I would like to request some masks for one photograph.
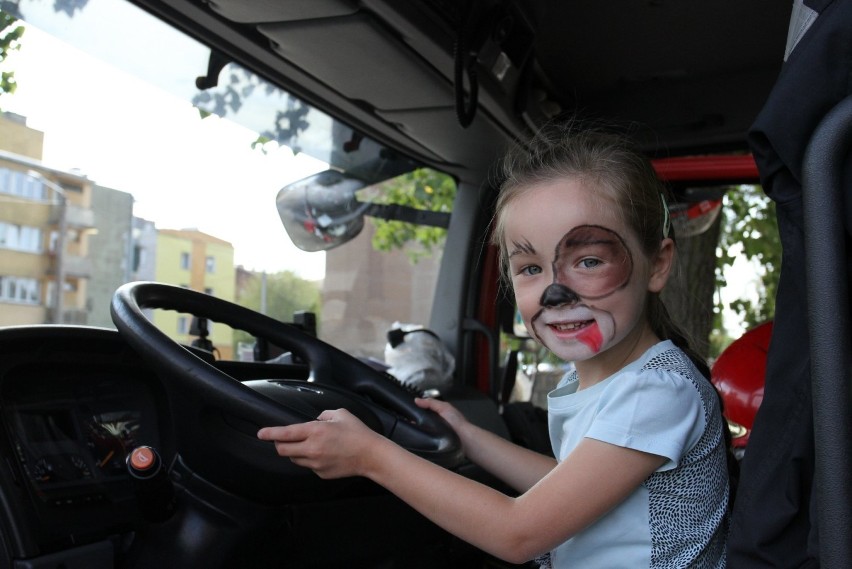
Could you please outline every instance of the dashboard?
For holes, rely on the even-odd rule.
[[[138,445],[156,448],[170,473],[179,472],[175,417],[184,412],[169,389],[169,379],[151,369],[115,330],[69,326],[31,326],[0,328],[0,530],[0,569],[3,557],[40,559],[78,548],[83,544],[108,543],[97,554],[107,559],[146,524],[147,490],[127,472],[126,457]],[[254,379],[258,374],[294,376],[293,366],[241,366],[236,362],[222,362],[233,375]],[[111,566],[110,561],[93,562],[86,558],[80,566],[92,567]]]
[[[154,397],[150,386],[140,377],[135,377],[126,370],[120,374],[107,370],[92,370],[83,372],[47,368],[39,371],[29,369],[18,377],[5,377],[4,414],[15,458],[34,498],[50,507],[61,508],[120,499],[125,485],[114,485],[110,483],[127,479],[125,460],[130,451],[139,445],[159,446],[160,441]]]
[[[51,567],[98,569],[145,569],[176,566],[224,568],[236,566],[279,567],[285,550],[288,567],[384,566],[386,560],[408,556],[436,559],[430,566],[449,566],[443,558],[460,556],[469,567],[468,556],[478,554],[366,479],[325,480],[279,457],[267,443],[256,438],[257,424],[208,387],[184,389],[177,378],[147,361],[115,330],[75,326],[0,327],[0,568]],[[311,370],[302,363],[215,361],[209,354],[188,350],[253,390],[310,417],[322,409],[346,406],[367,421],[377,404],[338,386],[306,382]],[[139,445],[158,450],[172,498],[168,517],[156,518],[149,507],[163,496],[127,471],[126,458]],[[382,429],[382,423],[374,416],[372,427]],[[408,433],[400,421],[396,430]]]
[[[126,469],[125,458],[136,446],[147,445],[163,450],[164,456],[173,452],[168,402],[160,378],[146,368],[113,330],[59,326],[8,328],[0,330],[0,455],[0,521],[3,529],[1,546],[13,557],[41,554],[120,534],[139,524],[140,516],[134,485]]]

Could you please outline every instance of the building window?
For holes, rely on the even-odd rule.
[[[212,297],[213,293],[213,288],[209,287],[205,287],[204,290],[205,294],[211,295]]]
[[[45,201],[47,193],[45,187],[42,181],[24,172],[2,168],[0,168],[0,193],[4,193],[32,200]]]
[[[186,252],[182,252],[180,256],[180,268],[184,270],[190,270],[190,253]]]
[[[40,284],[37,279],[21,277],[0,276],[0,300],[8,302],[16,302],[28,304],[39,304],[40,292]]]
[[[216,265],[215,261],[215,257],[211,256],[206,256],[205,262],[206,272],[210,274],[215,273],[215,269]]]
[[[6,222],[0,222],[0,248],[29,252],[38,253],[42,252],[42,233],[40,228],[23,225],[14,224]]]
[[[189,316],[178,316],[177,323],[177,334],[185,335],[189,333]]]

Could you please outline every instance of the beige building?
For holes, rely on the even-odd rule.
[[[193,229],[175,230],[161,229],[156,232],[155,258],[151,264],[153,273],[148,280],[174,284],[233,302],[235,298],[235,286],[234,250],[231,243]],[[192,329],[192,316],[171,311],[155,311],[152,321],[165,333],[181,343],[190,344],[196,337]],[[233,331],[225,325],[213,324],[209,330],[209,337],[222,359],[231,359],[233,355]]]
[[[41,161],[44,134],[28,127],[24,118],[6,113],[0,116],[0,325],[51,323],[85,324],[87,311],[87,288],[92,269],[88,253],[88,240],[94,226],[94,217],[91,207],[93,182],[78,173],[46,168]]]

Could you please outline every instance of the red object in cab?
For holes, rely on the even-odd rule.
[[[733,438],[733,447],[744,448],[747,443],[757,411],[763,400],[767,354],[772,330],[772,322],[769,321],[749,330],[727,347],[716,360],[711,369],[711,381],[720,392],[725,406],[724,415],[730,425]]]

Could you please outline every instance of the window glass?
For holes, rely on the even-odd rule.
[[[0,247],[11,249],[18,251],[26,251],[32,253],[37,253],[41,251],[41,229],[37,227],[33,227],[0,221]]]
[[[3,110],[18,114],[45,138],[44,153],[35,163],[52,178],[59,172],[73,207],[69,211],[68,268],[78,286],[63,297],[65,310],[108,305],[119,280],[154,280],[212,293],[286,322],[293,322],[299,312],[315,313],[319,337],[354,355],[383,359],[387,331],[397,322],[428,325],[445,235],[455,193],[455,180],[389,148],[266,82],[253,71],[229,63],[214,80],[215,85],[199,89],[196,79],[207,74],[211,48],[165,25],[128,2],[87,1],[68,11],[42,0],[22,0],[11,7],[26,25],[22,49],[9,58],[9,65],[21,71],[16,91],[5,100]],[[285,229],[275,201],[280,191],[298,181],[330,170],[352,177],[358,189],[350,197],[360,219],[353,219],[354,238],[326,251],[308,252],[297,247]],[[43,184],[9,170],[0,172],[0,191],[50,198]],[[222,354],[236,353],[238,342],[254,341],[236,333],[228,336],[217,326],[216,346]],[[131,213],[103,206],[105,196],[128,198]],[[42,230],[56,252],[56,224],[46,223]],[[440,214],[439,224],[410,214],[425,210]],[[192,231],[204,236],[203,245],[183,238]],[[176,336],[174,320],[163,320],[163,330]],[[85,90],[67,89],[85,76]],[[323,212],[316,221],[333,217],[333,212]],[[160,239],[167,230],[174,239]]]
[[[8,302],[19,302],[29,304],[37,304],[40,299],[40,286],[39,281],[33,278],[6,276],[0,276],[0,300]]]

